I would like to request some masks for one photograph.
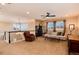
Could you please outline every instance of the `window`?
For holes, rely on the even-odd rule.
[[[64,20],[62,21],[58,21],[48,22],[47,27],[48,32],[64,32],[65,30],[65,21]]]
[[[56,24],[56,31],[60,31],[60,32],[64,30],[64,21],[57,21]]]
[[[54,27],[54,23],[52,22],[48,22],[48,29],[53,29]]]
[[[17,24],[13,24],[13,30],[19,30],[24,31],[28,30],[28,24],[22,23],[15,23]]]
[[[57,21],[56,24],[56,28],[63,28],[64,26],[64,22],[62,21]]]
[[[48,27],[48,32],[52,32],[54,29],[54,23],[52,22],[48,22],[47,29]]]

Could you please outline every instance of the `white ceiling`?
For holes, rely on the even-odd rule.
[[[41,15],[47,13],[45,12],[49,12],[53,14],[56,14],[57,17],[60,17],[68,14],[79,13],[79,4],[77,3],[14,3],[10,4],[0,5],[0,13],[1,15],[5,15],[8,14],[6,15],[19,16],[33,19],[37,19],[41,18]],[[30,12],[29,16],[28,14],[27,16],[27,12]]]

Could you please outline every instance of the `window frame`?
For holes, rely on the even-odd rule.
[[[56,32],[56,22],[59,21],[63,21],[64,23],[64,28],[63,32],[65,33],[63,33],[65,36],[66,26],[66,20],[58,20],[54,21],[48,21],[46,24],[46,34],[48,32],[48,28],[47,25],[48,27],[48,22],[54,22],[54,28],[53,32]]]
[[[26,31],[28,29],[28,25],[29,24],[23,23],[15,23],[13,24],[12,24],[14,32],[15,31]],[[26,29],[22,29],[22,28],[24,24],[25,24],[25,25],[27,28]],[[18,26],[17,27],[17,25],[18,25]],[[14,28],[14,26],[15,26],[15,27]]]

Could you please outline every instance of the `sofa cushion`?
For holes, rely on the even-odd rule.
[[[52,32],[51,36],[52,35],[57,35],[57,32]]]
[[[57,35],[62,35],[62,32],[57,32]]]
[[[59,35],[63,36],[63,32],[57,32],[57,35]]]

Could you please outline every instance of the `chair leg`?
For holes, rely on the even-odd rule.
[[[47,40],[47,38],[44,39]]]

